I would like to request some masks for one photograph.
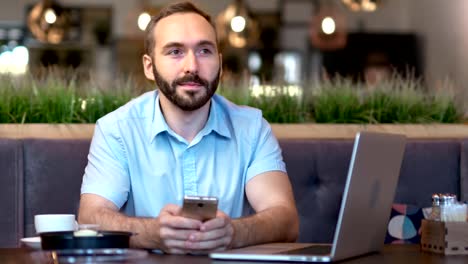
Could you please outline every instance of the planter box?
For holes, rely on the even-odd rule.
[[[92,138],[94,130],[94,124],[0,124],[0,138],[33,138],[56,139],[87,139]]]
[[[272,124],[272,128],[275,135],[281,139],[353,139],[356,133],[360,131],[369,131],[395,133],[399,133],[404,134],[410,138],[431,139],[464,138],[468,137],[468,125],[462,124],[429,124],[425,125],[415,124],[384,124],[368,125],[346,124],[319,124],[311,123],[309,124]],[[60,139],[71,138],[91,138],[94,130],[94,124],[0,124],[0,137],[5,138],[55,138]]]
[[[353,139],[358,131],[366,131],[381,132],[405,134],[409,138],[430,139],[464,138],[468,137],[468,125],[460,124],[381,124],[369,125],[347,124],[272,124],[273,131],[278,138],[305,139],[309,139],[313,138],[320,139]]]

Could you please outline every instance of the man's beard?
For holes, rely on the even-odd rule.
[[[171,84],[163,78],[159,73],[156,68],[153,62],[153,72],[155,79],[155,81],[160,90],[170,102],[177,106],[181,109],[185,111],[193,111],[198,109],[205,105],[209,101],[216,91],[219,82],[220,74],[220,67],[214,79],[210,82],[202,78],[197,74],[189,73],[180,78],[175,79]],[[186,91],[185,96],[177,93],[177,86],[188,82],[195,83],[205,88],[198,92]]]

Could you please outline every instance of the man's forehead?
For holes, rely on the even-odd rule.
[[[194,13],[177,13],[161,19],[156,25],[153,34],[155,34],[156,44],[165,45],[166,42],[178,42],[182,43],[185,41],[200,38],[196,41],[204,40],[205,41],[211,41],[216,45],[216,35],[213,27],[205,18],[198,14]]]

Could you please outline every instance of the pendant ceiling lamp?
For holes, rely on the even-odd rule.
[[[258,38],[258,25],[251,17],[246,6],[242,0],[235,0],[222,12],[218,16],[216,20],[218,37],[221,41],[225,41],[231,46],[237,48],[243,48],[255,42]]]
[[[67,15],[63,8],[56,1],[52,0],[42,0],[33,6],[28,15],[27,24],[33,36],[38,40],[42,42],[48,43],[57,44],[63,41],[69,26],[69,20]]]
[[[323,51],[328,51],[340,49],[345,47],[347,42],[346,22],[346,18],[343,12],[341,12],[338,6],[334,5],[332,1],[323,1],[318,5],[318,10],[312,17],[310,28],[310,37],[312,45],[316,48]]]
[[[371,12],[376,11],[379,6],[382,2],[379,0],[342,0],[342,3],[346,5],[350,10],[354,11],[358,11]]]
[[[151,5],[147,0],[141,0],[140,2],[141,10],[138,16],[137,23],[139,30],[144,31],[145,31],[147,26],[151,20],[152,16],[156,15],[159,10]]]

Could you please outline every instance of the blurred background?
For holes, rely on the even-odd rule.
[[[302,84],[320,81],[337,75],[372,84],[387,78],[394,72],[422,79],[428,88],[436,88],[447,78],[460,90],[468,81],[468,74],[464,73],[468,65],[468,21],[464,13],[468,8],[468,1],[464,0],[294,0],[197,0],[193,1],[209,13],[216,22],[224,64],[224,81],[253,85],[284,84],[299,89]],[[26,73],[39,74],[44,67],[50,66],[85,70],[104,86],[118,76],[132,76],[136,82],[144,82],[140,58],[143,53],[143,31],[150,16],[170,1],[156,0],[23,0],[7,1],[0,2],[0,72],[21,75]]]

